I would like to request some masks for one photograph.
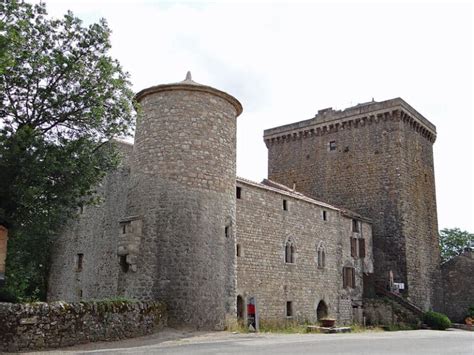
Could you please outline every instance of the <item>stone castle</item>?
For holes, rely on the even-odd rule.
[[[377,287],[397,287],[402,295],[423,310],[437,308],[441,301],[438,240],[432,145],[436,136],[435,126],[401,99],[365,103],[341,111],[321,110],[312,119],[264,131],[264,140],[269,152],[268,178],[259,183],[236,177],[236,118],[243,112],[239,101],[225,92],[194,82],[189,73],[184,81],[144,89],[135,96],[141,106],[134,144],[116,143],[123,157],[121,166],[107,176],[97,190],[104,202],[80,210],[76,219],[69,222],[54,246],[48,296],[50,300],[72,301],[120,296],[146,300],[160,299],[168,305],[170,323],[218,330],[236,318],[255,324],[256,320],[277,320],[316,321],[331,316],[342,324],[362,320],[365,298]]]

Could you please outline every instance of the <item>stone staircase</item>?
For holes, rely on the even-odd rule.
[[[375,285],[375,291],[377,295],[386,297],[396,302],[403,307],[409,310],[421,318],[423,317],[424,312],[417,306],[403,297],[398,294],[385,289],[383,286],[379,285]]]

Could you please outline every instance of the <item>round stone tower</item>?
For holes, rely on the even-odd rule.
[[[225,92],[194,82],[189,72],[183,82],[155,86],[142,90],[135,96],[140,106],[136,131],[126,218],[123,223],[135,222],[129,242],[131,253],[135,250],[136,256],[124,259],[127,264],[119,286],[122,294],[144,299],[158,299],[164,301],[168,306],[170,324],[185,325],[206,329],[223,329],[227,316],[235,315],[235,262],[236,118],[243,110],[238,100]]]

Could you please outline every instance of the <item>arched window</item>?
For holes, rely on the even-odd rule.
[[[317,267],[321,269],[325,268],[325,251],[324,244],[321,242],[320,242],[317,247]]]
[[[296,249],[296,248],[293,241],[290,239],[288,239],[285,245],[285,262],[288,263],[295,263]]]

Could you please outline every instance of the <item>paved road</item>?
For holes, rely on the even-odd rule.
[[[458,330],[442,331],[419,330],[415,331],[383,332],[347,334],[233,334],[224,332],[202,333],[182,333],[178,335],[172,333],[168,330],[165,334],[110,343],[89,344],[59,351],[48,352],[48,354],[96,354],[100,355],[111,354],[257,354],[358,354],[371,355],[404,354],[439,354],[474,355],[474,332]]]

